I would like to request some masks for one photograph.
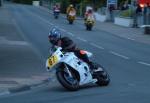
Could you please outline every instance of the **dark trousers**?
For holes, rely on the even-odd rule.
[[[82,53],[80,52],[81,50],[77,48],[73,48],[73,49],[66,50],[66,52],[74,52],[74,53],[77,57],[85,62],[91,67],[93,67],[93,63],[89,60],[89,58],[86,53]]]
[[[81,54],[80,50],[75,50],[74,52],[77,57],[85,62],[90,65],[91,63],[87,55],[88,54]]]

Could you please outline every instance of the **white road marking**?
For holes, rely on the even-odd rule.
[[[42,17],[35,14],[34,15],[36,16],[44,22],[50,25],[55,25],[46,20],[42,18]],[[32,15],[33,15],[33,14],[32,13]]]
[[[49,23],[51,25],[55,25],[53,23]]]
[[[7,44],[5,41],[6,44],[13,45],[28,45],[30,44],[24,41],[7,41]]]
[[[6,40],[6,38],[1,36],[0,39],[0,41],[5,40]]]
[[[62,15],[63,18],[66,18],[66,16]]]
[[[82,38],[78,37],[77,38],[77,39],[83,41],[83,42],[87,42],[88,41]]]
[[[62,28],[59,28],[61,31],[66,32],[66,30]]]
[[[132,83],[128,83],[128,86],[136,86],[136,84]]]
[[[128,38],[127,39],[135,41],[134,40],[136,39]]]
[[[1,96],[10,94],[11,93],[7,90],[2,92],[1,91],[0,96]]]
[[[129,59],[129,57],[125,56],[115,52],[111,51],[109,52],[112,54],[118,56],[125,59]]]
[[[104,48],[96,44],[92,43],[89,44],[95,47],[100,49],[104,49]]]
[[[5,39],[7,38],[2,38],[2,41],[1,39],[0,44],[15,45],[23,45],[21,46],[25,45],[23,46],[29,45],[29,43],[25,41],[12,41]]]
[[[59,28],[59,26],[54,26],[57,28]]]
[[[35,16],[42,20],[44,22],[50,25],[55,25],[49,22],[49,21],[44,19],[40,16],[34,13],[34,15],[31,11],[24,9],[25,10],[31,15]]]
[[[74,34],[70,32],[68,32],[69,35],[74,36]]]
[[[150,66],[150,63],[146,63],[146,62],[139,61],[138,63],[148,66]]]

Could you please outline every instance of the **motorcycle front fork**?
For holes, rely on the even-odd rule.
[[[69,74],[69,77],[73,77],[67,65],[65,63],[65,70],[64,71]]]

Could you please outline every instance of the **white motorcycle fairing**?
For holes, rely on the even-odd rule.
[[[87,84],[93,82],[91,83],[95,82],[94,83],[98,80],[93,79],[91,74],[90,71],[89,67],[88,67],[87,63],[84,62],[77,57],[75,55],[73,52],[68,52],[64,54],[62,53],[61,48],[60,46],[58,49],[57,47],[57,49],[53,55],[54,57],[54,55],[57,56],[57,60],[58,62],[51,67],[51,69],[49,67],[49,61],[47,58],[46,66],[48,69],[49,72],[54,66],[58,67],[57,66],[57,65],[62,64],[62,63],[67,65],[70,66],[70,67],[78,72],[80,77],[79,85],[82,85]],[[91,57],[92,53],[85,51],[89,57],[90,55]]]

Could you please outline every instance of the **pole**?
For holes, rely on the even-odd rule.
[[[2,5],[2,0],[0,0],[0,8]]]
[[[136,7],[137,3],[136,0],[132,0],[131,3],[132,7],[131,5],[133,12],[133,27],[136,28],[137,26],[137,20]]]
[[[81,0],[80,7],[80,16],[82,16],[83,12],[83,0]]]

